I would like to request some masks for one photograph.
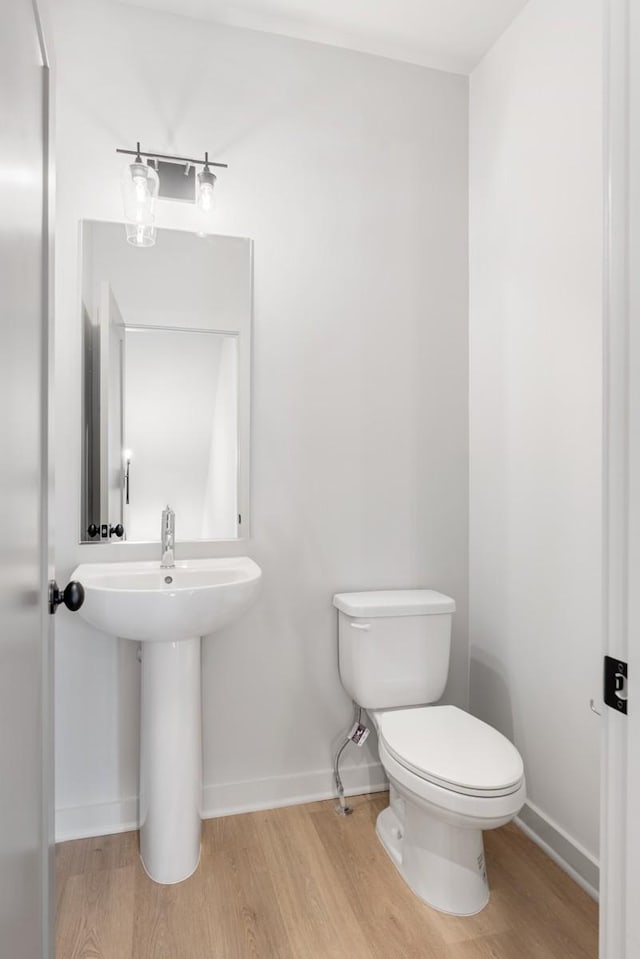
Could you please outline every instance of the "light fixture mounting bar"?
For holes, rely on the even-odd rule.
[[[115,148],[117,153],[134,156],[138,156],[149,159],[153,159],[179,163],[198,165],[205,165],[222,168],[228,168],[228,164],[211,161],[205,158],[201,159],[196,159],[179,156],[171,155],[119,148]]]

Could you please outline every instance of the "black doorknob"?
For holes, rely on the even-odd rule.
[[[91,523],[88,527],[87,532],[90,538],[95,538],[99,533],[99,527],[95,524]]]
[[[79,610],[83,604],[85,597],[85,590],[81,583],[76,581],[71,581],[64,590],[60,590],[55,580],[51,580],[49,586],[49,612],[54,615],[58,606],[63,603],[70,611],[74,612]]]
[[[120,523],[115,526],[110,526],[110,536],[116,535],[119,539],[123,536],[124,532],[124,526]]]

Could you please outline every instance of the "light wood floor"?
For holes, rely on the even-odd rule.
[[[176,886],[159,886],[150,881],[139,864],[136,833],[63,843],[57,849],[58,894],[57,959],[348,959],[597,959],[597,905],[513,825],[486,834],[485,843],[492,894],[488,907],[476,917],[461,919],[440,915],[413,896],[382,849],[374,831],[375,817],[388,798],[380,794],[350,800],[356,811],[346,819],[335,814],[333,801],[205,821],[201,864],[194,877]]]

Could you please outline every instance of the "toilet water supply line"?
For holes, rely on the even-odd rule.
[[[340,815],[346,816],[352,813],[353,809],[346,802],[344,795],[344,788],[339,769],[339,765],[342,754],[349,743],[353,743],[358,746],[362,746],[366,740],[369,734],[369,729],[361,723],[362,715],[362,708],[354,702],[354,717],[355,721],[350,730],[346,738],[337,751],[334,764],[334,778],[337,791],[339,804],[336,807],[336,812]]]

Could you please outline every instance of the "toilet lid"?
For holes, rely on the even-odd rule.
[[[386,748],[397,761],[420,777],[453,791],[481,795],[504,795],[515,791],[521,784],[524,773],[522,760],[516,748],[506,737],[484,722],[453,706],[428,706],[387,711],[380,715],[380,734]]]

